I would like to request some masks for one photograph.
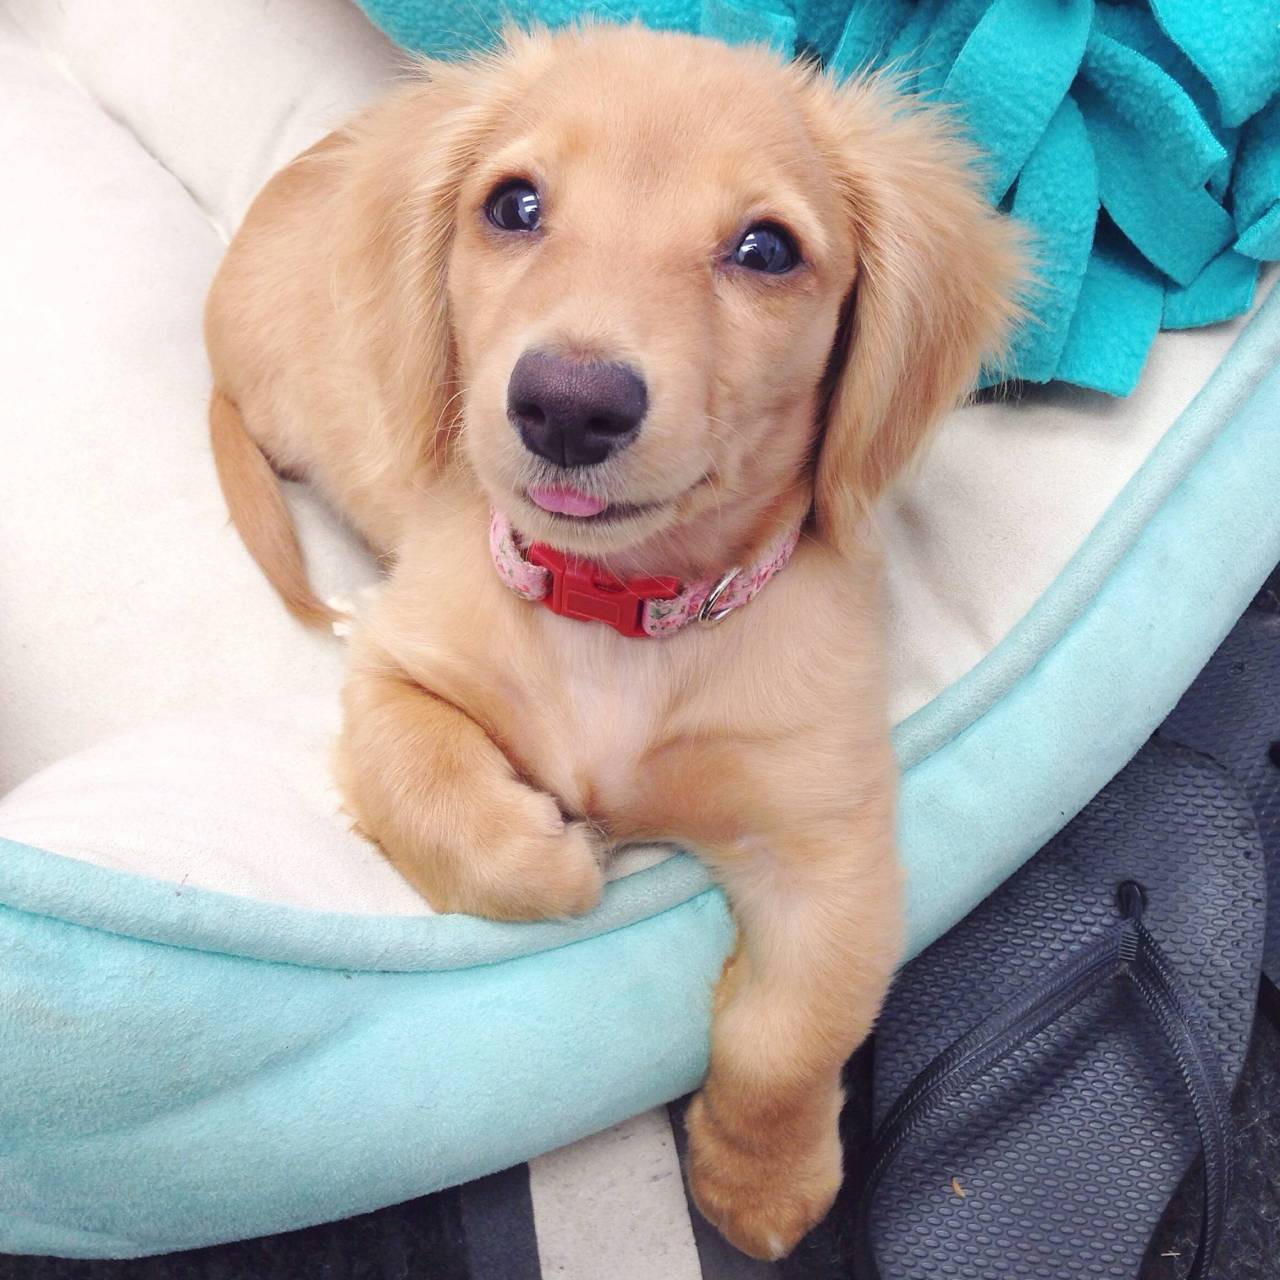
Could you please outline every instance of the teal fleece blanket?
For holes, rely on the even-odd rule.
[[[764,41],[789,54],[814,57],[840,77],[872,68],[893,68],[910,91],[950,105],[988,158],[987,195],[1031,228],[1037,249],[1039,284],[1005,366],[987,372],[985,382],[1062,380],[1118,396],[1134,389],[1156,331],[1216,323],[1245,313],[1252,301],[1261,262],[1280,259],[1280,0],[665,0],[359,0],[370,17],[401,45],[439,57],[460,54],[490,44],[504,21],[561,25],[585,16],[622,20],[638,18],[652,27],[699,32],[735,42]]]

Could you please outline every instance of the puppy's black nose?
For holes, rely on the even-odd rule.
[[[641,378],[626,365],[602,362],[581,362],[542,351],[530,351],[521,356],[513,370],[508,387],[508,414],[529,451],[562,467],[573,468],[597,464],[634,438],[647,409],[647,390]]]

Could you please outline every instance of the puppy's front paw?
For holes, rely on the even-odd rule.
[[[597,833],[584,822],[566,822],[552,797],[515,782],[493,809],[477,835],[479,845],[470,856],[464,854],[462,872],[442,908],[506,921],[525,921],[581,915],[598,904],[603,890],[602,845]]]
[[[829,1212],[842,1180],[841,1148],[834,1118],[827,1119],[816,1130],[811,1122],[792,1125],[780,1121],[739,1133],[718,1117],[701,1092],[691,1103],[685,1117],[689,1141],[689,1179],[694,1198],[702,1214],[739,1250],[759,1259],[775,1260],[785,1256]]]

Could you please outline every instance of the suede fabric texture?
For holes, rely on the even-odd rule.
[[[1026,299],[1029,317],[1003,366],[985,372],[982,383],[1062,381],[1122,397],[1133,391],[1157,330],[1215,324],[1249,310],[1261,263],[1280,258],[1280,34],[1273,0],[1232,0],[1226,7],[1195,0],[682,0],[492,0],[359,0],[368,15],[400,44],[438,57],[462,53],[488,44],[504,20],[557,26],[586,17],[641,21],[655,27],[698,32],[733,42],[753,41],[818,59],[840,76],[889,67],[907,90],[951,106],[960,125],[985,154],[987,194],[1032,229],[1040,283]]]

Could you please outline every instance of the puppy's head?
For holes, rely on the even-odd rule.
[[[434,81],[402,95],[399,133],[421,112],[419,136],[398,142],[416,176],[400,200],[389,249],[404,259],[383,272],[408,301],[395,362],[413,372],[433,433],[459,428],[465,456],[490,497],[527,536],[607,562],[644,562],[647,552],[673,570],[719,566],[744,549],[780,507],[812,501],[818,535],[839,546],[852,539],[867,505],[911,456],[931,424],[969,387],[983,358],[997,352],[1013,313],[1020,263],[1014,234],[979,195],[968,154],[938,114],[910,108],[879,81],[840,86],[764,52],[630,27],[590,27],[557,35],[515,36],[491,59],[435,71]]]

